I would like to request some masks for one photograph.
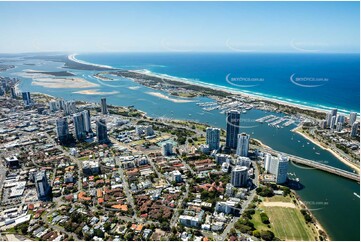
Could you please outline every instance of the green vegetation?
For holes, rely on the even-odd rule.
[[[261,219],[261,215],[260,215],[262,212],[258,210],[255,210],[255,212],[250,221],[254,224],[255,229],[259,231],[264,230],[270,229],[271,226],[268,224],[264,224]]]
[[[273,240],[275,236],[273,232],[269,230],[264,230],[260,231],[260,237],[264,240],[268,241],[272,241]]]
[[[266,213],[262,212],[261,214],[260,212],[260,215],[262,223],[267,224],[271,223],[270,222],[268,217]]]
[[[298,209],[294,208],[276,207],[261,207],[269,216],[274,234],[279,238],[283,240],[313,240],[312,232],[311,230],[304,221],[301,213]]]
[[[307,210],[303,209],[301,209],[301,212],[306,222],[309,223],[313,222],[313,219],[310,215]]]
[[[270,197],[274,195],[273,190],[271,187],[265,186],[261,186],[263,187],[258,187],[256,190],[257,195],[259,195],[263,197]]]

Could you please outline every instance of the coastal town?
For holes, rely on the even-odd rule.
[[[293,159],[280,152],[268,151],[266,146],[248,134],[240,131],[242,108],[256,108],[253,103],[240,104],[234,100],[232,105],[225,104],[226,130],[195,122],[161,118],[152,118],[131,106],[125,107],[108,105],[105,97],[94,103],[65,100],[39,93],[17,92],[16,85],[18,79],[1,77],[0,114],[0,181],[1,195],[0,222],[1,240],[22,240],[26,239],[48,241],[95,240],[128,240],[228,241],[250,240],[328,240],[328,236],[306,205],[293,190],[300,185],[288,171]],[[299,126],[306,135],[314,135],[323,142],[335,142],[335,147],[344,151],[340,156],[347,157],[351,163],[359,156],[359,124],[355,113],[351,113],[349,118],[338,114],[336,109],[319,121],[304,118]],[[266,123],[279,122],[272,125],[291,125],[294,117],[280,120],[270,115],[257,121]],[[226,97],[232,100],[238,97]]]

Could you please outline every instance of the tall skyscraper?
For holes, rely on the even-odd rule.
[[[51,186],[49,185],[45,170],[42,170],[37,173],[35,177],[35,184],[39,200],[48,200],[51,190]]]
[[[56,101],[50,101],[49,104],[49,108],[51,112],[54,112],[58,110],[58,105]]]
[[[358,135],[358,131],[360,124],[359,122],[354,122],[351,128],[351,134],[350,132],[351,137],[356,137]]]
[[[165,156],[169,156],[173,154],[173,147],[172,143],[168,142],[164,143],[163,142],[162,149],[162,155]]]
[[[269,173],[270,169],[271,161],[272,163],[272,158],[273,158],[271,154],[267,153],[265,153],[264,160],[264,167],[266,172]]]
[[[237,148],[236,153],[237,155],[242,156],[248,156],[249,144],[250,135],[248,135],[245,133],[240,133],[242,134],[238,134]]]
[[[337,114],[337,109],[332,109],[331,111],[331,115],[334,116],[338,115]]]
[[[59,140],[61,144],[66,144],[69,138],[69,132],[67,120],[64,116],[63,118],[58,118],[56,121],[56,129],[57,137]]]
[[[336,131],[338,132],[342,131],[343,125],[341,122],[338,122],[336,126]]]
[[[211,151],[214,150],[218,150],[220,146],[220,129],[218,128],[212,128],[208,127],[206,130],[206,143]]]
[[[227,113],[227,120],[226,146],[227,148],[236,149],[237,147],[237,135],[239,134],[240,118],[240,112],[235,110],[231,110],[231,111]]]
[[[326,116],[326,126],[329,127],[330,127],[332,116],[332,114],[331,113],[327,113]]]
[[[74,101],[67,101],[66,103],[65,101],[64,110],[65,114],[67,115],[74,114],[76,111],[76,105]]]
[[[24,102],[25,105],[27,106],[31,104],[32,103],[31,99],[30,92],[22,92],[22,98]]]
[[[81,112],[81,113],[83,117],[84,128],[85,132],[90,133],[92,132],[91,127],[90,112],[89,110],[85,110]]]
[[[349,121],[350,126],[351,125],[355,122],[356,122],[357,117],[357,113],[355,112],[351,112],[350,114]]]
[[[336,119],[337,117],[336,116],[332,116],[330,126],[329,128],[332,129],[334,129],[334,127],[336,124]]]
[[[243,187],[247,185],[248,177],[248,168],[245,166],[237,166],[232,170],[231,175],[231,184],[235,187]]]
[[[106,101],[106,98],[101,98],[101,113],[103,114],[107,114],[108,113]]]
[[[58,105],[56,106],[58,106],[60,110],[64,110],[66,105],[65,101],[62,99],[60,100],[58,100]]]
[[[287,181],[288,161],[288,157],[280,155],[277,156],[279,157],[273,157],[269,154],[266,154],[265,159],[265,171],[272,174],[276,176],[276,183],[279,184],[285,183]]]
[[[109,142],[107,133],[106,120],[104,119],[98,119],[96,123],[96,131],[98,142],[98,143],[102,144],[107,143]]]
[[[345,123],[345,119],[346,119],[344,115],[337,115],[336,122],[336,124],[340,123],[344,124]]]
[[[85,133],[83,117],[82,113],[77,113],[73,115],[73,122],[74,126],[75,136],[77,140],[83,140],[85,137]]]
[[[16,99],[17,95],[16,94],[15,87],[11,87],[10,90],[11,98]]]
[[[319,123],[319,127],[323,129],[327,128],[328,126],[327,125],[327,121],[325,120],[321,120]]]

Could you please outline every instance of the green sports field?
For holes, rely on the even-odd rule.
[[[274,232],[275,236],[282,240],[311,240],[315,240],[313,233],[311,229],[305,222],[303,217],[301,213],[298,209],[294,208],[279,207],[273,206],[275,207],[269,207],[261,206],[261,209],[265,211],[268,216],[270,220],[271,226],[271,230]]]

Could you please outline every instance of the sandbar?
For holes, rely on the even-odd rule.
[[[184,103],[195,102],[192,100],[179,99],[171,98],[161,93],[155,92],[146,92],[147,94],[161,98],[165,100],[166,100],[176,103]]]

